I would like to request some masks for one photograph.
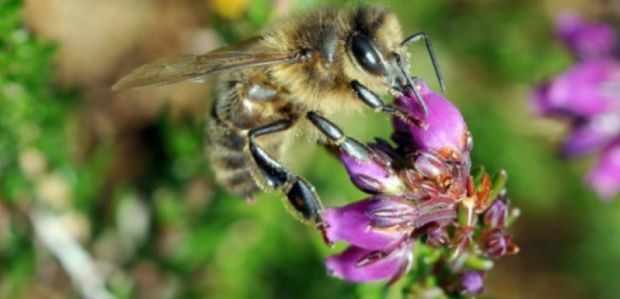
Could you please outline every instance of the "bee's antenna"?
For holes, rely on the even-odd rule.
[[[431,41],[426,32],[420,32],[410,36],[406,38],[401,42],[401,46],[406,46],[412,43],[423,39],[425,43],[427,50],[428,54],[430,57],[434,70],[436,74],[439,85],[443,94],[446,91],[444,79],[442,74],[433,49]]]

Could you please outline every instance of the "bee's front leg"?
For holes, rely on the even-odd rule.
[[[362,102],[371,108],[376,111],[381,112],[387,113],[395,116],[408,123],[414,124],[419,126],[423,126],[423,120],[417,118],[406,111],[392,104],[388,104],[384,103],[382,99],[376,94],[357,81],[351,81],[351,86],[355,93]],[[416,92],[416,97],[420,97],[419,96]]]
[[[252,156],[265,181],[271,188],[283,190],[285,192],[289,202],[295,214],[304,221],[314,223],[321,232],[327,244],[331,242],[326,238],[325,229],[322,217],[322,205],[316,192],[313,186],[301,177],[295,175],[283,165],[268,154],[261,146],[256,143],[255,138],[264,135],[283,131],[291,127],[294,122],[291,118],[284,120],[280,120],[262,127],[251,130],[248,134],[249,138],[249,149]]]
[[[366,161],[370,159],[372,154],[368,149],[368,148],[354,139],[348,137],[333,123],[315,112],[308,112],[307,117],[320,131],[323,135],[327,137],[329,143],[339,148],[355,159],[362,161]]]

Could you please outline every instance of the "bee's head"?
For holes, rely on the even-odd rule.
[[[355,71],[351,71],[350,76],[355,78],[370,89],[378,93],[388,92],[396,96],[404,94],[409,89],[414,90],[409,69],[409,55],[406,46],[413,41],[425,39],[430,56],[443,89],[443,82],[429,42],[424,33],[419,34],[403,39],[400,25],[395,15],[380,7],[360,7],[353,16],[353,29],[347,41],[347,53]]]

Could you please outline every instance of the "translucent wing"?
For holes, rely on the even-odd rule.
[[[298,56],[290,53],[266,53],[216,50],[203,55],[186,55],[178,57],[168,58],[161,59],[153,63],[144,65],[134,70],[129,74],[122,78],[112,86],[112,90],[117,91],[138,87],[150,85],[159,85],[177,82],[187,80],[201,80],[208,76],[222,72],[245,68],[287,63],[294,63],[298,60]]]
[[[252,47],[256,47],[257,43],[263,38],[259,35],[255,36],[253,36],[237,42],[233,43],[227,45],[214,50],[210,53],[217,52],[226,52],[241,51],[245,52],[252,48]]]

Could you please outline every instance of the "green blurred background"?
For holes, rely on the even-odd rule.
[[[327,248],[313,229],[297,222],[284,210],[280,194],[264,194],[252,205],[227,193],[213,183],[213,176],[203,155],[204,119],[211,101],[210,84],[185,83],[113,94],[108,87],[132,68],[160,57],[189,52],[200,53],[258,32],[270,20],[286,13],[328,3],[309,0],[230,0],[226,1],[170,0],[62,0],[36,1],[0,0],[0,298],[80,298],[83,291],[94,290],[105,280],[107,292],[118,298],[373,298],[382,293],[382,284],[359,286],[327,277],[322,259],[344,247]],[[533,85],[571,66],[572,56],[553,38],[553,19],[564,10],[575,10],[591,18],[619,20],[620,8],[615,1],[456,0],[410,1],[378,1],[396,11],[407,34],[425,30],[431,35],[448,85],[447,95],[462,111],[474,138],[474,165],[484,164],[490,172],[505,168],[509,175],[508,189],[513,204],[523,210],[513,233],[522,253],[503,258],[487,278],[486,296],[500,298],[620,298],[620,204],[600,201],[582,182],[593,158],[568,161],[557,156],[557,145],[568,128],[560,121],[542,120],[531,113],[528,94]],[[364,197],[350,183],[343,168],[324,150],[300,139],[287,163],[314,183],[326,206],[341,205]],[[387,118],[370,112],[335,119],[350,135],[367,142],[376,136],[389,137],[390,127]],[[436,87],[433,71],[421,45],[413,46],[414,72]],[[86,260],[58,260],[58,253],[71,255],[76,247],[84,251]],[[329,5],[347,7],[359,3],[333,0]],[[74,269],[78,278],[73,289],[69,269]],[[399,298],[398,285],[388,293],[394,298]]]

